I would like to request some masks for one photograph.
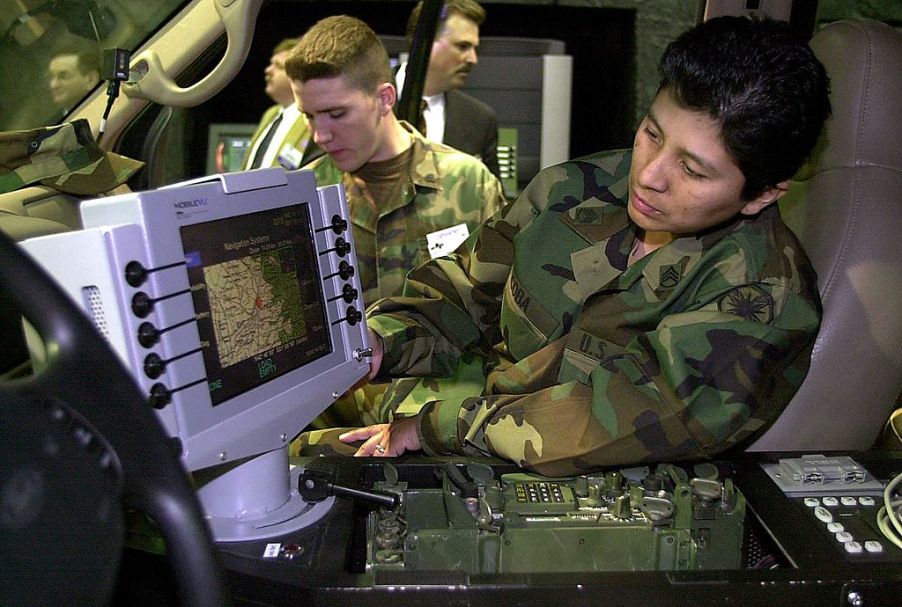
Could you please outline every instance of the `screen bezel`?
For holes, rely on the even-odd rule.
[[[119,300],[123,305],[129,364],[147,394],[159,380],[150,379],[142,372],[144,358],[152,351],[166,360],[179,359],[165,378],[174,388],[171,402],[160,408],[158,415],[169,433],[180,440],[186,466],[193,470],[282,447],[333,401],[368,371],[368,362],[358,354],[368,345],[364,322],[351,327],[345,320],[348,304],[341,299],[342,288],[350,280],[359,292],[357,277],[339,278],[339,263],[357,264],[353,249],[343,258],[337,257],[332,221],[335,216],[347,217],[347,208],[339,185],[318,189],[312,172],[272,168],[218,176],[143,193],[93,201],[82,210],[86,227],[140,224],[143,243],[130,236],[117,238],[117,228],[110,231],[112,265],[121,269],[136,258],[152,270],[141,287],[132,287],[119,279]],[[192,321],[194,312],[180,232],[182,226],[302,203],[309,204],[316,258],[322,282],[332,353],[214,406],[209,396],[197,328]],[[138,290],[147,291],[161,300],[147,319],[137,318],[126,309]],[[161,342],[148,349],[135,342],[140,324],[149,320],[174,330],[163,332]]]

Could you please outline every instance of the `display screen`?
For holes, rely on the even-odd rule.
[[[250,149],[252,140],[257,127],[257,123],[215,123],[209,125],[208,136],[207,165],[206,170],[208,175],[242,170],[244,159]]]
[[[314,243],[308,204],[296,205],[186,226],[180,229],[212,403],[215,405],[330,353],[332,349]]]

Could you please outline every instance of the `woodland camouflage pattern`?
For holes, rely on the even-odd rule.
[[[375,203],[361,180],[337,168],[328,155],[318,158],[305,167],[314,170],[319,185],[342,183],[346,192],[364,302],[368,305],[380,298],[400,294],[405,276],[410,269],[430,259],[425,235],[466,222],[471,233],[485,220],[502,208],[504,201],[501,184],[480,161],[448,146],[426,140],[407,123],[401,122],[414,139],[410,178],[402,186],[400,196],[387,205]]]
[[[21,131],[9,131],[0,133],[0,193],[11,192],[36,183],[52,187],[62,192],[80,195],[91,195],[106,192],[126,182],[144,163],[109,152],[105,152],[96,144],[87,119],[81,119],[55,126]]]
[[[411,272],[403,296],[380,301],[369,310],[369,326],[383,337],[385,349],[382,372],[388,375],[449,376],[465,361],[483,370],[485,382],[467,398],[437,394],[422,400],[418,431],[423,449],[430,454],[497,455],[546,475],[568,475],[603,466],[710,456],[745,440],[775,419],[795,392],[806,374],[821,312],[814,272],[794,235],[782,222],[775,204],[753,218],[743,218],[700,235],[679,238],[628,267],[626,262],[637,232],[626,211],[630,152],[609,152],[565,163],[541,172],[515,202],[481,228],[455,255],[430,261]],[[386,394],[386,403],[397,404],[411,388],[403,383]],[[416,389],[428,391],[429,378]]]

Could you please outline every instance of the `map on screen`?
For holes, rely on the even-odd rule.
[[[277,250],[217,264],[204,269],[214,331],[219,348],[220,364],[223,368],[255,355],[284,346],[289,347],[306,334],[306,327],[294,256],[290,247],[283,247]]]

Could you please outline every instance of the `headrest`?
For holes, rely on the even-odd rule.
[[[30,184],[40,183],[66,193],[81,195],[94,195],[110,191],[121,184],[142,167],[144,163],[113,153],[103,151],[95,142],[87,120],[81,119],[61,125],[20,131],[0,132],[0,193],[12,192]]]
[[[810,44],[815,54],[823,64],[830,78],[832,113],[812,160],[795,178],[804,180],[816,172],[845,167],[874,165],[902,169],[902,156],[899,145],[902,135],[902,34],[886,24],[875,20],[860,19],[852,21],[840,21],[829,24],[814,35]]]

